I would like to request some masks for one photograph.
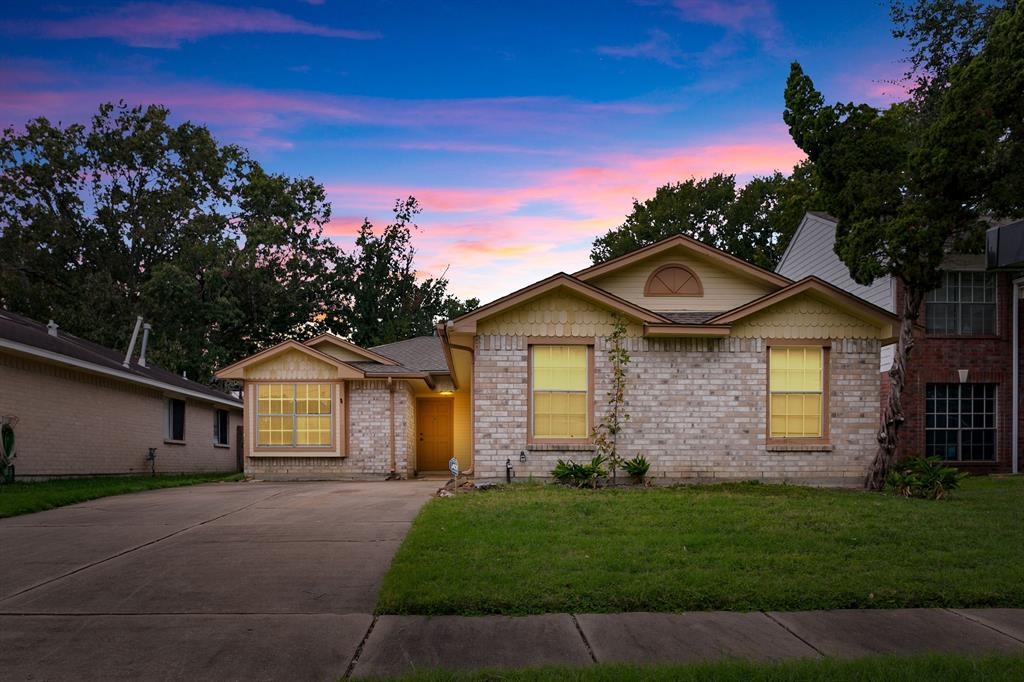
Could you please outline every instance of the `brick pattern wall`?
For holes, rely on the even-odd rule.
[[[968,369],[968,383],[997,383],[997,458],[995,462],[961,463],[963,469],[979,474],[1011,471],[1012,423],[1012,289],[1011,274],[997,272],[997,332],[995,336],[983,337],[930,335],[925,331],[926,317],[924,309],[919,319],[920,327],[915,333],[915,344],[909,365],[907,381],[903,396],[904,424],[900,431],[899,456],[923,455],[925,451],[925,398],[927,383],[959,383],[958,369]],[[902,311],[904,292],[901,286],[897,290],[897,311]],[[1024,429],[1021,429],[1019,451],[1024,456]]]
[[[386,380],[349,381],[347,413],[348,423],[348,455],[344,457],[248,457],[246,463],[246,474],[265,479],[382,479],[390,473],[391,431],[389,387]],[[395,381],[395,415],[396,471],[403,476],[409,475],[414,458],[415,403],[412,390],[407,381]]]
[[[626,340],[633,359],[628,370],[627,411],[632,417],[620,435],[621,452],[629,457],[642,452],[652,463],[652,476],[664,480],[764,480],[859,485],[873,453],[880,379],[877,371],[879,347],[876,340],[834,339],[830,353],[830,447],[792,446],[785,448],[768,444],[766,436],[766,346],[763,339],[633,339]],[[478,478],[504,478],[506,457],[511,459],[518,478],[547,478],[557,458],[590,458],[592,451],[555,446],[536,446],[532,450],[527,444],[527,342],[522,336],[479,336],[476,341],[475,388],[476,392],[475,457]],[[601,420],[610,377],[604,338],[598,338],[595,350],[595,420]],[[527,452],[527,462],[520,462],[520,452]]]
[[[149,447],[157,448],[156,470],[160,473],[228,472],[236,470],[236,427],[241,424],[241,410],[231,411],[228,447],[214,447],[214,405],[200,401],[186,400],[185,444],[165,444],[167,418],[164,394],[158,390],[0,353],[0,415],[18,416],[16,472],[17,477],[38,477],[150,473],[150,464],[144,460]]]

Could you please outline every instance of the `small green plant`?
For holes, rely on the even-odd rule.
[[[635,482],[639,484],[644,484],[648,473],[650,469],[650,462],[641,454],[639,454],[631,459],[623,461],[622,467],[633,480]]]
[[[589,463],[578,463],[571,459],[567,460],[558,460],[552,472],[552,476],[560,483],[577,487],[585,487],[596,488],[601,478],[606,477],[608,473],[604,465],[607,459],[601,455],[595,455]]]
[[[968,474],[943,464],[939,457],[911,457],[893,466],[886,478],[886,486],[893,494],[915,498],[939,500],[948,498]]]

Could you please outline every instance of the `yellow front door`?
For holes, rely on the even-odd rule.
[[[417,471],[439,471],[448,469],[448,460],[453,456],[453,399],[448,398],[417,399]]]

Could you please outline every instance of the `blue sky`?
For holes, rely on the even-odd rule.
[[[384,221],[395,198],[414,193],[425,207],[415,239],[422,272],[436,275],[446,268],[455,293],[490,299],[556,271],[583,268],[592,239],[622,221],[634,197],[644,199],[663,183],[724,171],[746,178],[777,169],[786,171],[800,158],[781,121],[784,83],[791,60],[800,61],[828,98],[885,104],[899,97],[899,89],[885,82],[900,74],[902,46],[891,38],[886,6],[875,2],[807,3],[760,0],[657,0],[574,2],[353,2],[348,0],[224,2],[44,2],[6,7],[0,31],[0,125],[18,125],[39,114],[65,121],[84,121],[102,100],[167,104],[177,118],[206,123],[221,140],[243,144],[271,171],[315,177],[327,186],[335,215],[327,230],[345,246],[364,215]]]

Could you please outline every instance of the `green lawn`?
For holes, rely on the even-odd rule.
[[[742,663],[734,662],[684,665],[635,666],[627,665],[601,665],[585,668],[569,668],[553,667],[519,671],[489,671],[466,673],[429,672],[417,673],[397,678],[398,682],[533,682],[550,681],[579,682],[611,682],[635,680],[674,682],[695,682],[707,680],[746,682],[806,682],[921,681],[1008,681],[1024,679],[1024,657],[989,657],[976,659],[952,655],[934,655],[908,658],[878,657],[849,661],[830,659],[797,661],[772,664]]]
[[[102,497],[146,490],[220,481],[237,481],[243,478],[242,474],[199,474],[195,475],[166,476],[98,477],[63,479],[33,482],[16,482],[8,484],[0,484],[0,518],[35,512]]]
[[[875,493],[750,484],[652,489],[573,490],[555,486],[520,485],[432,500],[418,516],[385,578],[377,608],[378,613],[421,614],[457,614],[648,611],[1007,606],[1024,607],[1024,478],[970,478],[951,500],[940,502],[904,499]]]

